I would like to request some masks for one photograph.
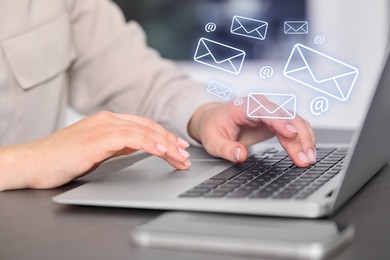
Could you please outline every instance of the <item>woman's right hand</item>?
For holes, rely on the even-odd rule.
[[[76,178],[85,175],[94,169],[105,160],[118,156],[131,154],[136,151],[141,150],[164,159],[176,169],[187,169],[191,164],[188,158],[189,154],[184,150],[189,146],[187,142],[177,137],[157,123],[149,119],[133,115],[104,112],[99,112],[46,137],[30,143],[5,147],[0,147],[0,190],[18,189],[25,188],[45,189],[57,187],[67,183]]]

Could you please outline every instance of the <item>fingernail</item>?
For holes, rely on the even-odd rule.
[[[236,161],[240,161],[240,159],[241,149],[239,148],[235,148],[233,153],[234,157],[234,158]]]
[[[190,160],[186,160],[185,162],[182,163],[187,167],[190,167],[192,164]]]
[[[286,127],[290,132],[294,133],[298,133],[297,129],[292,125],[291,124],[287,124]]]
[[[298,153],[298,158],[303,162],[310,164],[311,163],[309,159],[306,154],[301,151]]]
[[[308,158],[310,159],[312,163],[316,163],[316,154],[314,150],[313,149],[309,149],[307,153]]]
[[[167,147],[164,146],[160,144],[157,144],[156,147],[156,149],[163,153],[164,153],[168,151]]]
[[[188,158],[190,155],[188,152],[180,148],[178,148],[178,150],[181,156],[185,158]]]
[[[179,137],[178,136],[177,141],[178,143],[184,147],[187,148],[191,145],[188,143],[188,142],[183,139]]]

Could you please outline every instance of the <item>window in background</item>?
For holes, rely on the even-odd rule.
[[[290,41],[304,40],[306,35],[295,35],[293,39],[284,35],[284,21],[300,21],[307,20],[305,0],[190,0],[166,0],[162,1],[150,0],[113,0],[120,6],[128,20],[136,20],[142,25],[148,36],[148,44],[157,49],[163,57],[178,60],[185,60],[192,59],[199,37],[209,37],[215,40],[224,42],[228,39],[229,44],[238,45],[247,51],[247,58],[251,59],[270,58],[280,58],[284,49],[290,47]],[[266,41],[255,40],[248,38],[232,35],[230,29],[234,14],[269,22]],[[211,22],[216,24],[216,30],[210,34],[205,31],[205,25]]]

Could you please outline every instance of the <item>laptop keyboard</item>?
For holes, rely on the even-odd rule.
[[[186,198],[228,198],[269,199],[296,199],[298,200],[306,198],[339,173],[343,166],[343,163],[347,154],[347,148],[317,148],[317,163],[306,168],[300,168],[295,166],[284,150],[280,151],[273,149],[266,150],[251,157],[244,163],[235,165],[227,169],[189,190],[179,195],[179,197]]]

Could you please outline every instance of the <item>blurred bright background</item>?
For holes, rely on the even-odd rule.
[[[360,0],[192,0],[166,0],[162,1],[148,0],[115,0],[124,12],[127,20],[136,20],[142,25],[148,36],[148,44],[159,51],[163,57],[177,61],[178,66],[196,80],[204,82],[206,91],[208,84],[212,79],[234,89],[231,101],[238,97],[245,97],[250,92],[273,93],[287,93],[297,95],[297,113],[307,119],[316,127],[357,128],[361,122],[371,99],[372,93],[377,80],[389,40],[390,4],[389,0],[375,0],[375,5],[372,1]],[[302,44],[359,69],[359,75],[347,101],[341,101],[325,95],[285,77],[283,71],[293,46],[298,43]],[[200,37],[204,37],[245,50],[247,55],[240,74],[235,75],[197,63],[193,58]],[[230,34],[230,30],[233,16],[238,15],[268,22],[268,29],[265,41]],[[284,34],[284,21],[308,21],[308,34]],[[316,115],[311,112],[311,102],[318,97],[326,97],[329,102],[329,108]],[[260,71],[263,66],[273,67],[273,76],[264,78],[260,76]],[[68,114],[68,124],[77,120],[82,116],[70,110]],[[208,32],[204,29],[209,22],[215,24],[215,30]]]

